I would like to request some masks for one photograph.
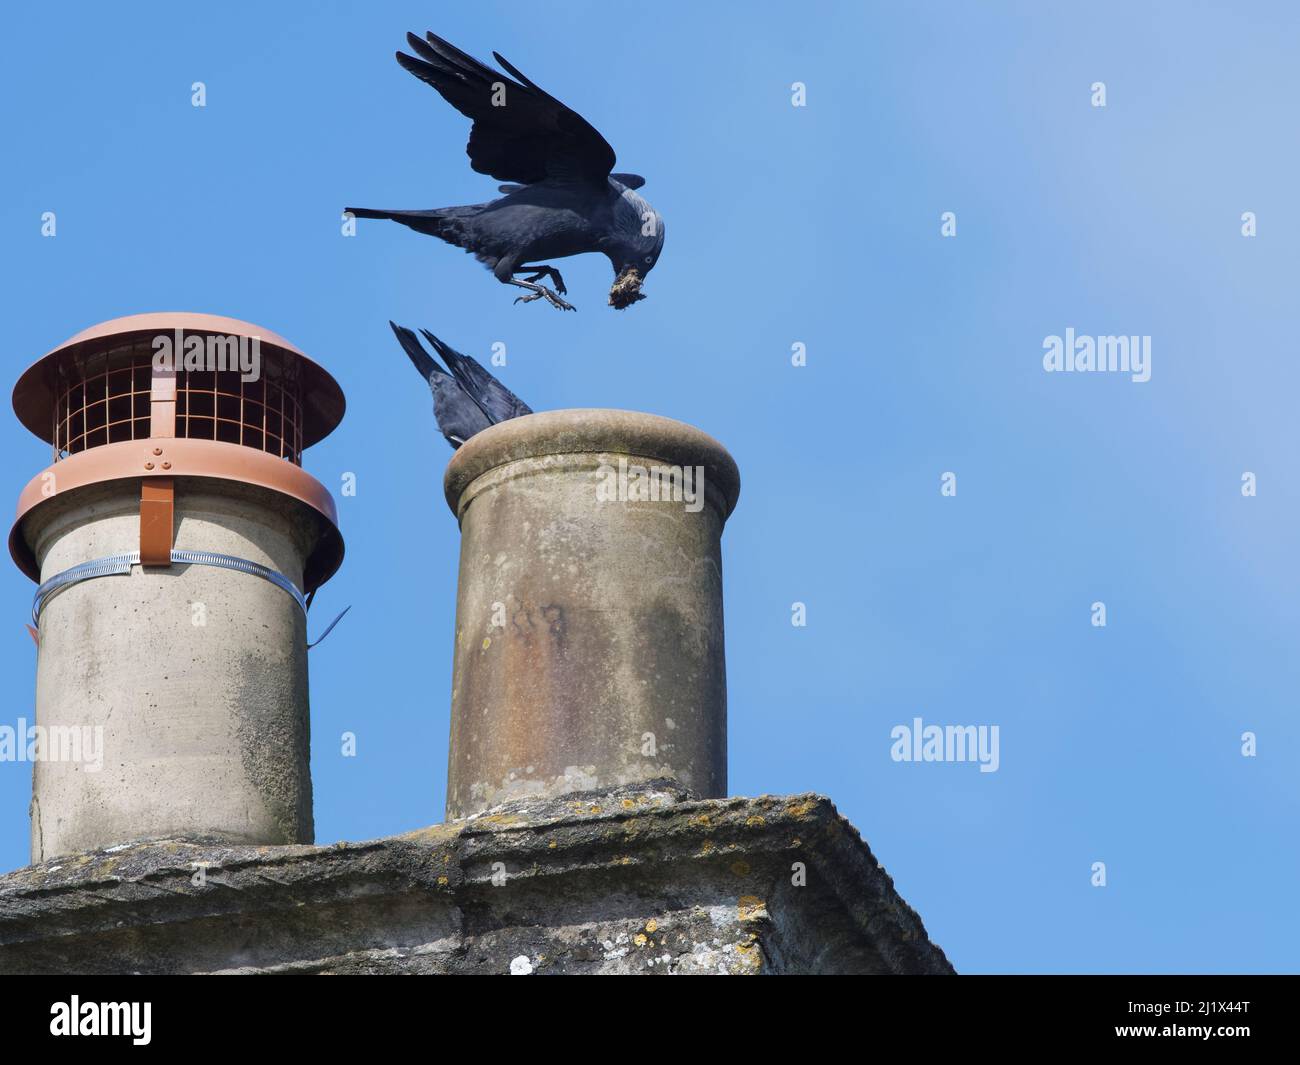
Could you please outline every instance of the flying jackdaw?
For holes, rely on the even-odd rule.
[[[389,219],[462,248],[486,265],[500,282],[530,290],[514,302],[544,299],[560,310],[575,309],[562,298],[567,290],[557,269],[544,261],[589,252],[604,253],[616,272],[608,303],[620,310],[643,298],[641,284],[660,256],[664,239],[663,218],[635,191],[645,183],[639,175],[613,172],[616,152],[584,118],[544,91],[498,54],[492,55],[516,81],[476,60],[430,32],[425,41],[408,32],[407,41],[417,56],[395,53],[401,66],[437,90],[445,100],[474,122],[466,149],[473,170],[506,182],[498,188],[505,196],[487,203],[425,210],[345,209],[356,217]],[[554,290],[538,282],[546,275],[554,282]]]
[[[413,332],[390,321],[390,325],[401,345],[422,377],[426,379],[433,394],[435,416],[440,430],[453,448],[457,448],[476,433],[493,424],[532,413],[531,409],[474,359],[453,349],[427,330],[421,331],[451,372],[444,371],[427,352]]]

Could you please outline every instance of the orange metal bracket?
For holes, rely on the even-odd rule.
[[[140,558],[142,566],[170,566],[173,541],[174,509],[174,479],[170,477],[144,478],[141,483],[140,528]]]
[[[172,477],[144,478],[141,483],[140,528],[140,557],[142,566],[170,566],[173,541],[174,511],[174,481]],[[176,369],[154,364],[151,376],[150,415],[150,438],[175,439],[176,385]],[[154,455],[161,455],[161,448],[154,447]],[[146,462],[146,469],[152,469],[154,464]]]

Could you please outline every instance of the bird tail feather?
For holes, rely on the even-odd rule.
[[[454,207],[420,211],[412,210],[392,210],[345,207],[345,211],[359,218],[392,220],[423,234],[437,237],[460,247],[462,231],[459,221],[476,213],[480,207]]]
[[[414,333],[409,329],[399,326],[390,320],[389,324],[402,347],[422,377],[426,379],[443,372],[436,362],[423,347]]]

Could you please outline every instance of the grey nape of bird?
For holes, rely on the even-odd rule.
[[[608,304],[621,310],[642,299],[641,284],[660,256],[664,239],[663,219],[636,192],[646,181],[636,174],[614,173],[615,151],[584,118],[544,91],[494,51],[493,55],[510,77],[476,60],[430,32],[424,40],[410,33],[406,37],[415,55],[395,54],[402,67],[429,85],[473,123],[466,150],[473,170],[500,180],[503,197],[481,204],[420,210],[345,209],[355,217],[389,219],[467,250],[488,267],[501,283],[529,290],[514,302],[544,299],[559,310],[575,309],[561,297],[568,292],[557,269],[545,261],[594,251],[608,256],[616,273]],[[553,281],[554,289],[539,282],[544,276]]]
[[[493,424],[532,413],[531,409],[474,359],[457,351],[426,330],[420,330],[446,365],[446,371],[429,355],[413,332],[390,321],[390,326],[402,347],[432,391],[435,416],[440,430],[453,448],[457,448],[476,433]]]

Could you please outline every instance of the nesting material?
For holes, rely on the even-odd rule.
[[[609,305],[617,309],[624,309],[636,302],[645,298],[641,291],[642,277],[637,269],[629,267],[619,274],[611,288],[609,295]]]

